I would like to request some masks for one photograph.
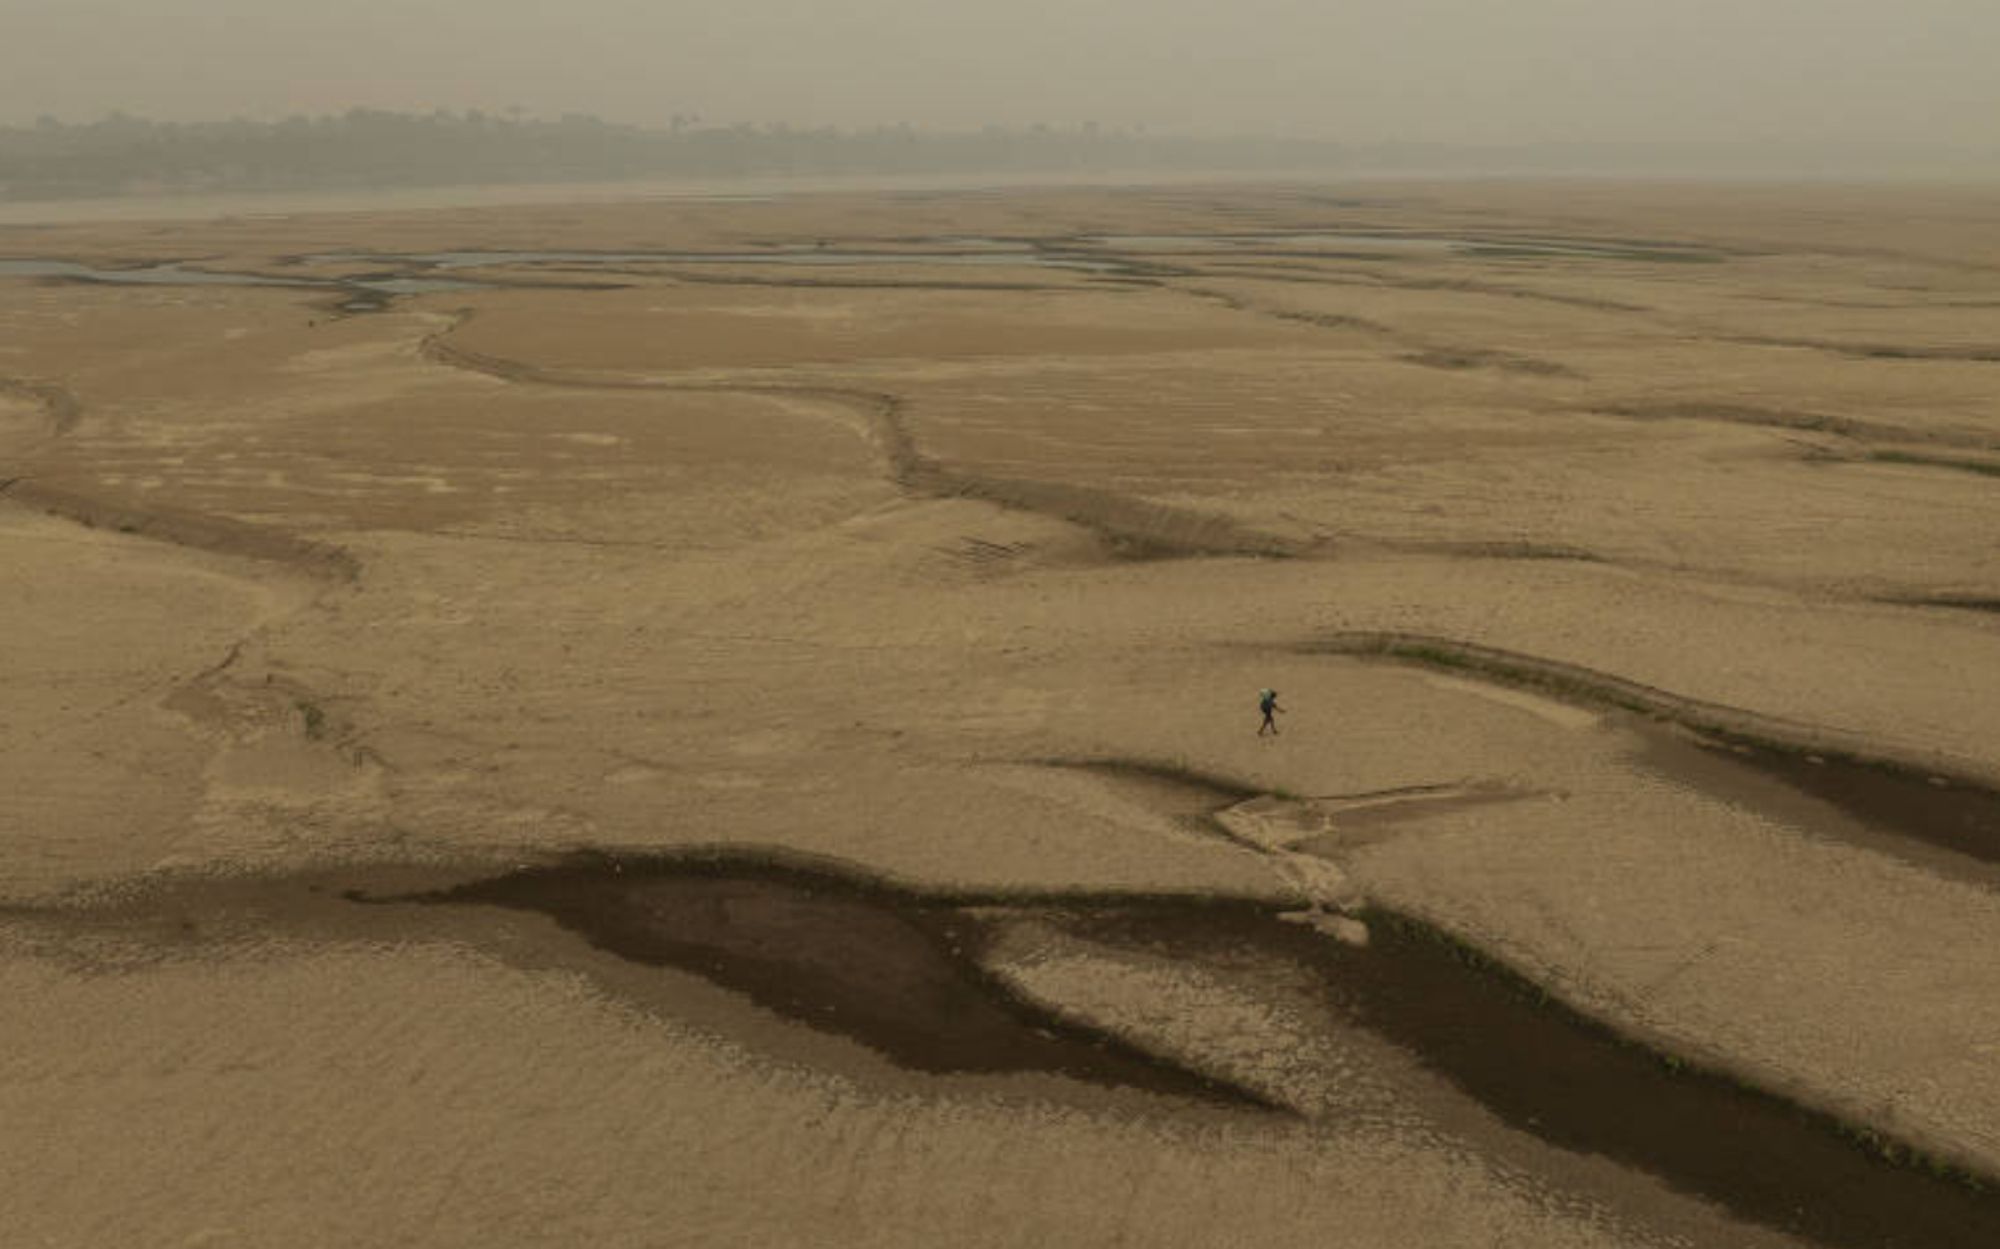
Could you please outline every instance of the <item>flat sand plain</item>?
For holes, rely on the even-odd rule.
[[[0,227],[0,259],[184,268],[160,284],[0,275],[0,1069],[0,1243],[31,1245],[1980,1245],[2000,1232],[2000,387],[2000,191],[1490,183],[855,193]],[[1280,690],[1282,736],[1256,734],[1262,686]]]

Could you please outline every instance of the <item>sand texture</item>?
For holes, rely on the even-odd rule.
[[[0,1172],[0,1243],[56,1246],[717,1245],[1969,1246],[2000,1239],[2000,194],[1974,189],[1444,184],[823,193],[0,225]],[[1279,735],[1257,733],[1260,688],[1280,691]]]

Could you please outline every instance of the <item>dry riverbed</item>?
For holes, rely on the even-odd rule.
[[[817,195],[0,226],[0,986],[0,1164],[15,1178],[0,1241],[49,1245],[1043,1244],[1960,1246],[2000,1241],[2000,577],[2000,196],[1971,190],[1384,184]],[[1255,735],[1261,686],[1281,691],[1281,736]]]

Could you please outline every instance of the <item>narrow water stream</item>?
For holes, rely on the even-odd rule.
[[[309,263],[382,265],[445,272],[487,268],[550,265],[612,268],[645,265],[766,265],[812,267],[922,266],[974,267],[1025,266],[1113,273],[1126,267],[1115,258],[1048,252],[1028,244],[1006,244],[995,240],[990,245],[907,251],[790,245],[758,250],[711,251],[673,250],[649,251],[461,250],[409,253],[322,253],[299,258]]]
[[[359,295],[392,296],[480,289],[488,284],[473,281],[402,275],[347,278],[285,277],[193,269],[180,262],[125,268],[91,266],[72,261],[37,259],[0,259],[0,277],[56,278],[103,285],[256,287],[344,291]]]

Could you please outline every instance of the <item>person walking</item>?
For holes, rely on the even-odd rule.
[[[1262,716],[1262,722],[1258,731],[1258,736],[1263,736],[1267,730],[1274,736],[1279,732],[1274,716],[1284,710],[1277,704],[1277,691],[1267,688],[1260,691],[1259,706]]]

